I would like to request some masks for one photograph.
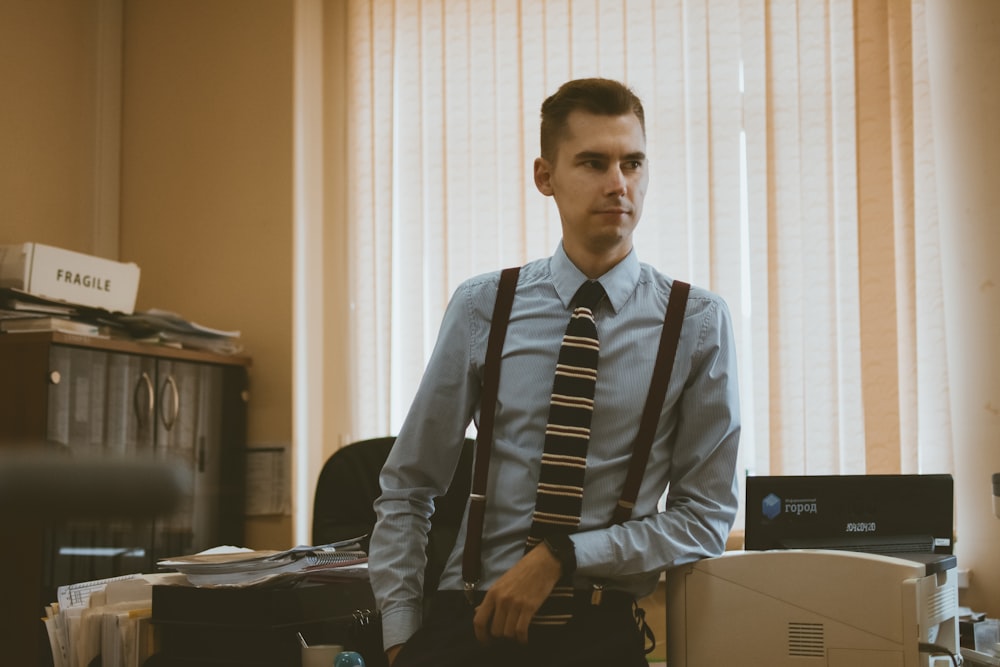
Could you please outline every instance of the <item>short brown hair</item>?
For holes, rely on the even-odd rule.
[[[568,117],[571,112],[578,110],[597,115],[617,116],[635,113],[645,136],[644,110],[640,99],[630,88],[615,80],[600,78],[588,78],[567,81],[553,94],[544,101],[541,107],[541,126],[540,130],[541,156],[548,161],[554,160],[558,143],[565,135]]]

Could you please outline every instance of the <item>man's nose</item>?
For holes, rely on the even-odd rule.
[[[622,196],[627,192],[627,179],[620,165],[616,164],[612,164],[609,168],[606,177],[606,186],[607,194],[614,194]]]

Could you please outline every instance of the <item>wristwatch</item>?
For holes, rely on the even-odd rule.
[[[568,534],[554,534],[544,537],[543,542],[560,563],[563,575],[570,575],[574,573],[577,568],[577,562],[574,543]]]

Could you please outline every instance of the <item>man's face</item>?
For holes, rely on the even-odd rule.
[[[535,163],[535,181],[539,191],[554,198],[561,217],[564,246],[572,258],[577,251],[599,256],[625,257],[631,249],[633,231],[641,215],[644,197],[648,184],[644,134],[638,118],[632,113],[620,116],[597,115],[575,110],[568,116],[566,134],[560,142],[552,162],[539,157]]]

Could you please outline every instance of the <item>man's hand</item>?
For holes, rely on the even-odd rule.
[[[391,666],[394,662],[398,654],[402,648],[404,644],[398,644],[389,648],[385,652],[387,659],[388,664]]]
[[[546,545],[540,544],[525,555],[488,590],[482,603],[477,607],[474,618],[474,628],[477,639],[485,645],[498,638],[512,639],[522,644],[527,642],[530,622],[561,576],[561,565]]]

